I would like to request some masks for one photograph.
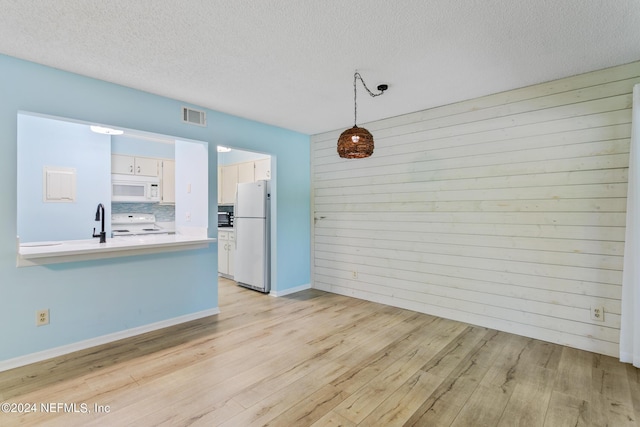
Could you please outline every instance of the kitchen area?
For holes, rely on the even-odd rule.
[[[175,163],[172,144],[166,143],[167,147],[161,146],[154,151],[165,157],[145,157],[138,155],[117,154],[127,151],[121,149],[122,146],[130,147],[132,141],[121,138],[112,137],[111,169],[111,236],[116,237],[137,235],[164,234],[175,234],[175,204],[176,200],[175,181]],[[139,149],[134,151],[146,153]]]
[[[263,293],[270,293],[271,260],[270,251],[271,196],[271,157],[268,155],[218,146],[218,272],[220,276],[233,280],[241,286]]]
[[[270,293],[270,208],[271,159],[269,155],[218,146],[218,212],[218,274],[246,288],[265,293]],[[176,228],[176,168],[172,153],[166,146],[158,146],[151,152],[149,143],[142,144],[146,149],[136,148],[135,141],[121,137],[112,137],[111,170],[112,174],[111,233],[113,238],[150,235],[173,234]],[[192,191],[189,186],[187,192]]]
[[[210,200],[207,146],[196,141],[176,140],[170,137],[137,131],[103,128],[26,113],[19,116],[18,159],[18,246],[17,263],[18,267],[199,248],[218,241],[218,274],[248,289],[267,294],[271,291],[272,158],[268,154],[218,147],[217,182],[217,239],[208,237]]]
[[[24,113],[18,115],[18,247],[17,266],[26,266],[205,247],[216,239],[207,237],[209,200],[207,144],[138,131],[113,129],[33,114]]]

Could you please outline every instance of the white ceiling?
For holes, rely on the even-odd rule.
[[[0,0],[0,53],[154,93],[212,109],[309,134],[353,126],[353,73],[357,68],[372,91],[381,83],[389,83],[389,89],[382,97],[370,98],[358,81],[358,124],[616,65],[640,60],[640,0],[402,0],[397,2],[373,0]]]

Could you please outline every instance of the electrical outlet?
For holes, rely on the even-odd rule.
[[[358,278],[358,272],[354,270],[354,271],[351,272],[352,279],[353,279],[357,280]]]
[[[36,311],[36,326],[41,326],[50,324],[49,323],[49,309],[45,309],[41,310]]]
[[[191,221],[191,214],[190,212],[186,212],[185,214],[185,218],[187,222]]]
[[[603,306],[592,306],[590,310],[590,316],[591,320],[600,321],[604,322],[604,310]]]

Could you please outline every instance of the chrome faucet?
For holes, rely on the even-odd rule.
[[[93,236],[91,237],[99,237],[100,239],[99,243],[106,243],[105,222],[105,214],[104,207],[102,203],[100,203],[97,208],[96,214],[95,217],[95,221],[100,221],[101,219],[101,232],[98,234],[95,233],[95,228],[94,226],[93,232]]]

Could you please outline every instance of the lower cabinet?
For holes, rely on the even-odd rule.
[[[218,230],[218,273],[224,277],[233,279],[234,271],[235,239],[235,235],[234,231],[224,231]]]

